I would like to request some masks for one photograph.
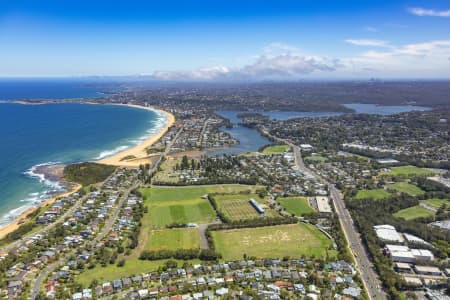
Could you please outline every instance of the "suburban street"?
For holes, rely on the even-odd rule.
[[[43,235],[63,222],[67,217],[72,216],[74,212],[78,209],[88,196],[87,194],[76,201],[74,205],[72,206],[54,222],[46,225],[40,229],[24,235],[18,240],[8,244],[1,248],[0,247],[0,252],[4,252],[6,253],[10,251],[15,248],[19,247],[26,239],[32,236],[39,234]]]
[[[113,211],[108,218],[105,224],[100,232],[96,236],[93,240],[87,242],[87,245],[95,246],[95,244],[105,238],[112,228],[119,215],[121,209],[123,205],[128,198],[130,192],[134,189],[139,186],[139,182],[137,182],[128,188],[120,198],[119,201]],[[69,253],[64,255],[56,261],[48,266],[43,270],[39,274],[34,283],[32,290],[31,299],[36,299],[39,293],[41,287],[47,277],[59,267],[63,265],[67,262],[67,257],[79,250],[78,248],[73,250]]]

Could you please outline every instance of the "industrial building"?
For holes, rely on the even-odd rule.
[[[373,227],[376,233],[376,234],[381,241],[388,242],[402,243],[405,241],[403,236],[399,233],[397,231],[394,226],[388,225],[377,225]]]
[[[429,250],[423,249],[411,249],[407,246],[399,245],[386,245],[386,249],[394,262],[411,263],[415,262],[417,260],[423,260],[430,261],[434,260],[434,255]]]
[[[398,262],[396,263],[395,264],[395,269],[397,272],[408,273],[412,273],[412,269],[410,265],[407,263]]]
[[[417,274],[425,275],[429,275],[440,276],[442,273],[439,268],[432,266],[421,266],[417,265],[413,267],[415,268],[414,269]]]

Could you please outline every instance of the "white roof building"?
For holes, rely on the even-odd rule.
[[[413,263],[415,260],[415,258],[413,254],[409,251],[400,251],[392,253],[391,252],[391,257],[393,261],[398,262]]]
[[[426,245],[432,247],[432,245],[424,240],[416,236],[410,234],[404,233],[403,235],[407,242],[410,243]]]
[[[432,266],[419,266],[418,265],[414,266],[415,273],[426,275],[433,275],[438,276],[442,274],[439,268]]]
[[[313,146],[309,144],[300,144],[300,148],[303,150],[312,150],[313,148]]]
[[[434,256],[432,252],[428,250],[424,249],[412,249],[411,251],[415,258],[419,260],[427,260],[431,261],[434,260]]]
[[[322,213],[331,213],[332,211],[331,206],[330,206],[328,197],[320,196],[316,196],[315,198],[317,205],[318,211]]]
[[[404,240],[403,236],[399,233],[397,231],[394,226],[388,225],[377,225],[373,227],[376,233],[376,234],[380,240],[387,242],[393,242],[402,243],[405,241]]]
[[[389,252],[391,257],[394,262],[398,262],[411,263],[417,260],[426,260],[430,261],[434,260],[434,256],[431,251],[424,249],[410,249],[409,247],[401,245],[386,245],[386,248]]]

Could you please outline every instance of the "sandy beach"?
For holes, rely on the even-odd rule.
[[[97,161],[100,163],[117,166],[134,167],[151,162],[151,156],[147,155],[146,149],[153,145],[155,143],[162,137],[163,137],[171,126],[175,123],[175,119],[174,115],[166,111],[160,110],[155,108],[136,105],[127,104],[126,106],[155,111],[165,114],[167,120],[165,125],[159,132],[155,134],[150,136],[139,144],[135,146],[129,148],[104,159]],[[135,158],[125,161],[121,161],[124,157],[128,156],[134,156]]]
[[[4,238],[6,235],[14,231],[15,230],[22,224],[28,220],[28,216],[33,213],[40,207],[44,207],[44,206],[53,204],[58,198],[61,198],[66,197],[78,191],[82,186],[78,184],[73,184],[73,187],[67,192],[55,195],[55,196],[41,203],[39,206],[31,207],[24,212],[17,218],[12,222],[0,228],[0,239]]]

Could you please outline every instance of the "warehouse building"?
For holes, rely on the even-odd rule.
[[[397,231],[394,226],[388,225],[377,225],[373,227],[376,233],[376,234],[381,241],[388,242],[402,243],[405,241],[404,240],[403,236],[399,233]]]
[[[439,268],[432,266],[420,266],[416,265],[415,267],[414,265],[414,269],[417,274],[423,275],[427,275],[440,276],[441,274],[441,272]]]
[[[410,249],[409,247],[401,245],[386,245],[386,249],[388,253],[394,262],[411,263],[415,262],[417,260],[421,260],[430,261],[434,260],[434,255],[429,250],[423,249]]]

